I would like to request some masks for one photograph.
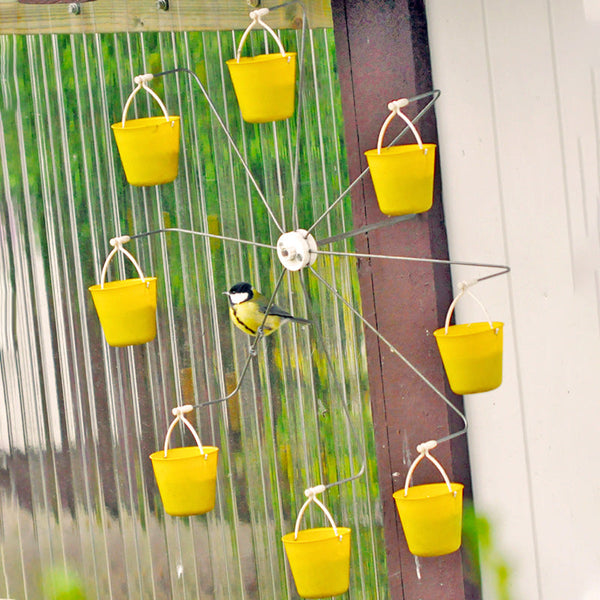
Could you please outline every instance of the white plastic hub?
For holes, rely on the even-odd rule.
[[[277,243],[277,252],[280,261],[285,268],[291,271],[298,271],[313,264],[316,260],[317,256],[317,244],[313,236],[304,229],[298,229],[298,230],[285,233],[280,237]]]

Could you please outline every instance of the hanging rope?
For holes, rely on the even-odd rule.
[[[441,474],[450,493],[456,494],[453,490],[448,476],[443,467],[436,458],[431,455],[429,451],[436,448],[438,444],[436,440],[430,440],[417,445],[417,449],[418,455],[409,468],[405,481],[404,492],[405,498],[408,494],[408,489],[414,472],[418,464],[425,458],[432,462]]]

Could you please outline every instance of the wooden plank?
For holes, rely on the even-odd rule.
[[[72,0],[16,0],[20,3],[27,4],[35,4],[39,5],[46,4],[70,4]],[[80,3],[94,1],[96,0],[78,0]]]
[[[479,589],[465,576],[460,552],[434,558],[416,558],[408,551],[392,494],[403,486],[408,467],[416,455],[416,444],[427,440],[437,439],[462,427],[445,405],[418,377],[371,334],[366,334],[371,398],[376,441],[380,491],[382,498],[391,600],[460,600],[480,598]],[[332,0],[332,6],[350,177],[351,181],[367,167],[363,152],[376,146],[380,128],[388,113],[387,102],[431,90],[432,86],[424,7],[422,2],[411,0],[368,0],[358,3],[351,0]],[[364,316],[441,390],[445,389],[445,377],[432,332],[443,323],[445,312],[452,298],[450,273],[447,267],[371,259],[358,265]],[[375,254],[447,258],[448,252],[441,200],[439,174],[436,179],[433,209],[407,221],[360,236],[356,241],[357,251]],[[455,480],[464,483],[467,498],[471,495],[469,466],[466,437],[441,445],[433,452]],[[352,198],[355,227],[382,221],[386,217],[379,211],[371,179],[368,175],[355,189]],[[434,112],[430,112],[418,126],[425,142],[437,142]],[[439,475],[427,467],[419,468],[415,474],[415,483],[439,481]],[[455,396],[446,388],[446,396],[462,408],[462,399]],[[397,123],[391,127],[390,138],[400,130]],[[410,107],[406,113],[414,115]]]
[[[100,33],[121,32],[216,30],[244,29],[250,22],[248,15],[253,8],[244,0],[231,0],[216,2],[212,0],[171,0],[167,11],[158,8],[153,0],[98,0],[81,4],[79,14],[69,13],[69,5],[63,3],[38,5],[21,3],[16,0],[0,0],[0,34]],[[299,4],[295,3],[270,13],[265,20],[273,28],[299,28],[302,24],[302,10]],[[313,28],[332,27],[331,8],[327,0],[304,0],[309,27]],[[278,6],[279,2],[260,3],[260,7]]]

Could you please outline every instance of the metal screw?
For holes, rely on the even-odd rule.
[[[167,11],[169,10],[169,4],[168,0],[157,0],[156,3],[156,8],[160,10]]]
[[[81,8],[80,4],[81,3],[75,2],[69,4],[68,9],[69,14],[78,15],[81,13]]]

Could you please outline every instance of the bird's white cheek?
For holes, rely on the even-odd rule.
[[[245,292],[241,293],[234,293],[229,295],[230,299],[233,304],[237,304],[245,301],[249,299],[249,294]]]

